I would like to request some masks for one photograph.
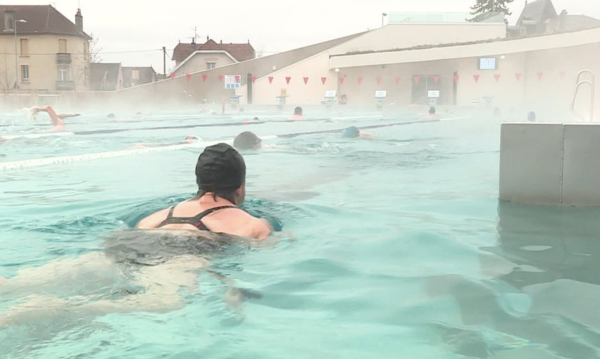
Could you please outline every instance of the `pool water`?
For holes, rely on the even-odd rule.
[[[129,229],[143,216],[195,193],[194,164],[201,149],[193,148],[4,171],[0,173],[0,276],[11,279],[0,287],[0,358],[417,358],[600,358],[600,313],[594,305],[600,293],[599,210],[523,206],[498,202],[499,120],[474,116],[462,119],[374,128],[372,139],[342,139],[337,132],[264,140],[265,150],[243,153],[248,167],[246,210],[269,219],[281,232],[261,247],[238,242],[200,248],[191,239],[173,249],[168,242]],[[152,127],[241,121],[244,117],[228,119],[179,113],[144,118],[134,123],[113,123],[99,116],[82,116],[68,127],[74,132],[123,128],[131,131],[12,141],[0,144],[1,162],[129,149],[139,142],[169,143],[194,133],[206,141],[226,140],[247,129],[263,136],[416,120],[410,117],[385,118],[369,113],[301,123],[276,122],[276,115],[265,120],[264,124],[147,130]],[[122,251],[130,239],[151,252],[154,242],[165,247],[150,255]],[[227,300],[232,285],[249,293],[243,302]],[[117,266],[106,259],[104,252],[127,256],[129,262]],[[201,257],[210,261],[209,271],[193,268]],[[28,275],[33,279],[19,288],[9,283]],[[10,128],[14,134],[26,128],[20,124]],[[192,266],[188,272],[178,272],[179,266]],[[143,293],[151,295],[149,302],[142,302]]]

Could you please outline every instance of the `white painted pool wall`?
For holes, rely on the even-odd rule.
[[[505,201],[526,204],[561,206],[600,206],[600,124],[562,124],[540,123],[511,123],[502,125],[500,163],[500,199]]]

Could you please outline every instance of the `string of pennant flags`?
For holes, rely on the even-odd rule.
[[[436,85],[444,76],[422,76],[418,75],[412,77],[410,80],[417,86],[423,79],[431,78]],[[544,72],[537,72],[535,75],[539,82],[547,77],[548,73]],[[478,73],[477,74],[473,74],[471,79],[476,83],[478,83],[485,77]],[[465,76],[453,75],[452,78],[453,82],[457,83],[465,81]],[[503,74],[495,73],[492,78],[498,83],[504,78]],[[513,74],[516,81],[519,82],[523,79],[523,73],[518,72]],[[340,76],[338,80],[340,85],[346,85],[348,77],[344,76]],[[398,85],[405,79],[399,75],[391,79]],[[562,70],[557,72],[561,80],[565,80],[567,75],[566,71]],[[384,77],[380,76],[373,77],[378,86],[384,81]],[[365,79],[363,76],[357,76],[356,79],[358,85],[362,85]],[[324,86],[329,79],[328,77],[320,77],[320,81]],[[268,76],[267,79],[271,85],[277,77],[272,76]],[[208,74],[202,74],[201,77],[204,83],[208,80],[209,76]],[[289,76],[284,77],[286,84],[290,84],[293,78]],[[310,77],[302,77],[303,84],[308,85]],[[225,75],[217,75],[219,82],[223,82]],[[185,74],[186,78],[188,82],[192,79],[192,74]],[[240,82],[242,77],[236,74],[235,78],[236,82]],[[171,73],[170,79],[175,79],[176,77],[175,73]],[[251,77],[254,84],[258,78],[255,76]]]

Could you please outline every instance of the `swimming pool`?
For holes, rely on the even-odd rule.
[[[259,248],[233,244],[211,253],[211,269],[233,280],[236,286],[261,295],[246,299],[240,308],[232,308],[224,299],[228,287],[217,278],[199,270],[198,287],[179,293],[181,306],[168,310],[116,310],[102,315],[83,309],[92,301],[148,289],[129,289],[126,275],[112,271],[82,271],[88,263],[75,264],[74,270],[52,272],[51,281],[17,291],[0,289],[0,312],[30,301],[30,315],[22,316],[0,331],[0,354],[7,358],[369,358],[598,358],[600,317],[593,303],[599,294],[600,245],[597,241],[599,211],[592,209],[559,209],[497,203],[499,120],[474,116],[453,121],[417,123],[371,129],[374,139],[349,140],[333,132],[263,141],[280,147],[244,154],[248,169],[248,211],[265,214],[282,225],[284,233],[273,243]],[[0,172],[0,234],[0,276],[13,278],[20,269],[43,266],[59,259],[75,260],[103,251],[106,239],[132,235],[127,229],[141,216],[195,192],[193,170],[200,148],[188,148]],[[74,132],[120,128],[137,130],[3,143],[0,162],[128,149],[139,142],[176,142],[192,133],[208,141],[224,140],[248,128],[261,136],[415,120],[411,118],[386,118],[368,113],[355,116],[329,116],[330,121],[147,130],[156,124],[213,123],[226,119],[208,116],[194,120],[192,114],[159,115],[132,123],[107,123],[103,117],[84,116],[70,127]],[[51,298],[68,299],[68,305],[55,307]]]

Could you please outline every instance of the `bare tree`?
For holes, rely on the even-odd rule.
[[[102,57],[101,59],[100,54],[101,53],[103,49],[99,44],[100,39],[96,37],[95,38],[92,32],[90,35],[91,39],[92,38],[89,43],[89,62],[92,63],[98,63],[102,61]]]
[[[259,47],[255,50],[256,56],[256,58],[260,58],[264,56],[265,51],[265,47],[264,44],[262,44],[258,46]]]

